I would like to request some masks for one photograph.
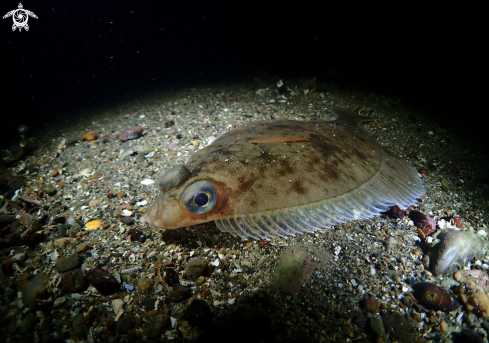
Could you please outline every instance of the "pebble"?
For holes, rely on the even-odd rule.
[[[50,177],[55,177],[59,175],[59,170],[57,169],[53,169],[49,174]]]
[[[385,338],[386,334],[383,323],[380,317],[376,316],[373,316],[370,320],[370,328],[375,335],[380,338],[383,339]]]
[[[99,205],[99,200],[90,200],[89,202],[89,206],[91,207],[95,207]]]
[[[97,139],[98,137],[98,136],[95,131],[91,131],[87,133],[81,138],[82,140],[83,141],[92,141]]]
[[[81,264],[81,260],[78,254],[76,253],[66,257],[61,258],[56,264],[55,267],[56,270],[61,273],[80,266]]]
[[[126,335],[129,331],[133,329],[134,325],[133,321],[127,317],[127,315],[122,316],[117,322],[116,327],[117,332],[123,335]]]
[[[88,283],[81,269],[74,269],[63,273],[62,278],[60,284],[60,289],[67,293],[80,293],[84,291],[87,287]]]
[[[53,185],[49,184],[47,185],[46,185],[44,189],[46,193],[50,196],[54,196],[57,192],[56,188]]]
[[[63,237],[54,240],[54,246],[59,248],[60,247],[64,247],[74,238],[68,237]]]
[[[106,271],[102,269],[89,269],[91,270],[85,271],[85,275],[90,283],[103,295],[110,295],[116,293],[120,289],[120,285],[118,281],[111,274]]]
[[[477,291],[475,292],[471,292],[468,294],[462,294],[460,297],[462,303],[466,309],[470,312],[476,310],[477,314],[481,316],[489,316],[489,299],[486,294],[482,291]]]
[[[56,298],[54,302],[53,307],[57,307],[65,303],[66,303],[67,299],[67,297],[65,296],[60,297]]]
[[[86,339],[88,330],[85,321],[83,317],[83,314],[79,314],[77,315],[76,315],[72,322],[72,328],[73,338],[74,338],[78,341],[85,341]]]
[[[375,297],[371,296],[365,300],[365,304],[367,312],[372,313],[377,313],[379,308],[379,303]]]
[[[455,299],[442,288],[432,283],[419,283],[413,286],[414,291],[413,294],[420,304],[425,306],[430,309],[450,312],[458,308],[460,305]]]
[[[189,288],[179,284],[174,284],[171,290],[168,295],[170,302],[175,303],[183,301],[189,299],[192,295],[192,290]]]
[[[176,284],[178,284],[180,283],[179,278],[179,274],[172,268],[165,268],[165,274],[164,281],[171,287]]]
[[[85,242],[77,246],[76,251],[77,252],[82,252],[87,251],[89,247],[87,243]]]
[[[430,249],[431,259],[430,268],[435,275],[441,275],[447,273],[452,273],[456,270],[462,268],[467,261],[471,260],[475,257],[482,257],[489,248],[489,243],[476,234],[466,231],[461,231],[453,229],[445,229],[436,237],[440,240],[435,246]]]
[[[140,279],[137,284],[137,290],[139,294],[150,294],[152,291],[155,283],[152,279],[145,277],[144,277]]]
[[[38,299],[47,299],[49,296],[47,286],[49,282],[49,278],[42,274],[38,274],[34,276],[28,275],[26,280],[21,283],[20,288],[22,295],[22,299],[26,307],[32,309],[36,309],[38,306]]]
[[[152,317],[150,317],[144,327],[144,333],[148,338],[153,339],[160,337],[162,334],[164,329],[169,326],[169,319],[168,315],[164,314],[159,314],[159,315]]]
[[[191,280],[195,280],[203,274],[207,266],[207,261],[205,258],[201,257],[195,257],[190,259],[185,267],[186,276]]]

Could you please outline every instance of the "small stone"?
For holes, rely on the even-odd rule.
[[[442,320],[440,323],[440,328],[443,333],[446,333],[448,330],[448,323],[447,325],[446,321]]]
[[[137,285],[137,290],[139,294],[150,294],[153,289],[155,283],[154,282],[152,279],[145,277],[144,277],[140,279]]]
[[[53,169],[49,174],[50,177],[57,177],[55,176],[59,175],[59,170],[57,169]]]
[[[144,327],[144,333],[148,338],[152,339],[160,337],[163,333],[164,329],[169,326],[169,319],[168,315],[164,314],[163,314],[158,315],[153,317],[150,317]]]
[[[370,319],[370,328],[374,333],[376,336],[382,339],[384,339],[386,335],[386,334],[382,320],[377,316],[375,316]]]
[[[133,128],[125,130],[123,133],[116,135],[116,138],[123,142],[128,140],[132,140],[137,138],[140,137],[144,129],[145,128],[138,126],[133,127]]]
[[[191,297],[192,293],[191,289],[182,285],[178,284],[174,284],[176,285],[173,285],[168,297],[169,297],[170,302],[174,303],[183,301],[188,299]]]
[[[38,300],[48,299],[49,295],[47,289],[47,285],[49,281],[48,277],[44,275],[39,274],[34,276],[32,275],[28,275],[26,280],[21,283],[20,288],[22,295],[22,299],[26,307],[32,309],[36,309],[38,305]]]
[[[87,287],[88,283],[81,269],[74,269],[63,273],[62,278],[60,283],[60,287],[64,292],[71,293],[80,293],[84,291]]]
[[[195,280],[203,274],[207,266],[207,261],[205,258],[201,257],[196,257],[190,259],[185,267],[185,271],[187,276],[190,280]]]
[[[195,282],[197,286],[200,286],[206,282],[206,278],[204,276],[200,276]]]
[[[77,252],[83,252],[87,250],[88,250],[88,244],[85,242],[77,246],[76,251]]]
[[[60,247],[64,247],[73,239],[70,237],[64,237],[54,240],[54,246],[59,248]]]
[[[91,270],[85,271],[85,275],[90,283],[103,295],[110,295],[116,293],[120,289],[120,285],[116,279],[111,274],[106,271],[102,269],[89,269]]]
[[[78,341],[85,341],[87,336],[87,332],[88,332],[85,321],[83,317],[83,314],[78,314],[74,319],[72,322],[73,327],[72,328],[73,337]]]
[[[134,325],[134,324],[125,314],[124,316],[120,318],[118,322],[117,321],[116,329],[118,333],[124,335],[128,333],[129,331],[133,329]]]
[[[377,313],[379,306],[379,304],[375,297],[371,296],[365,300],[365,304],[366,308],[369,313]]]
[[[165,268],[165,274],[164,281],[171,287],[176,284],[179,284],[179,274],[172,268]]]
[[[95,207],[99,204],[99,200],[92,200],[90,201],[89,202],[89,206],[91,207]]]
[[[46,185],[44,190],[45,190],[46,193],[50,196],[51,196],[55,195],[57,191],[55,187],[53,185],[49,184],[50,185]]]
[[[80,266],[81,265],[81,261],[79,255],[75,253],[67,257],[65,257],[61,259],[56,263],[55,268],[57,271],[61,273]]]
[[[57,307],[63,304],[67,301],[67,297],[65,296],[60,297],[56,298],[54,302],[53,307]]]
[[[87,133],[81,138],[83,142],[84,141],[86,140],[89,141],[97,140],[98,136],[95,132],[96,131],[91,131]]]

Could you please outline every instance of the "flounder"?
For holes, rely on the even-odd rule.
[[[262,121],[247,123],[219,137],[211,144],[191,155],[184,165],[177,166],[165,172],[159,181],[160,194],[143,218],[149,225],[164,229],[173,229],[215,220],[218,229],[246,239],[266,239],[313,232],[350,220],[372,218],[394,205],[406,208],[413,204],[424,192],[424,187],[414,168],[406,161],[383,148],[366,128],[360,123],[375,119],[360,115],[353,109],[332,108],[332,112],[338,117],[334,120],[294,121],[290,120]]]

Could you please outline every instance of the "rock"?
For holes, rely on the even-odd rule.
[[[365,300],[365,304],[367,312],[372,313],[377,313],[379,308],[379,304],[375,297],[371,296]]]
[[[98,137],[97,133],[95,131],[91,131],[87,133],[81,138],[83,142],[84,141],[86,140],[88,141],[92,141],[97,139]]]
[[[385,213],[387,216],[393,219],[400,219],[404,218],[404,212],[399,208],[400,207],[396,205],[392,207],[387,211]]]
[[[383,323],[380,317],[376,316],[375,316],[370,319],[370,328],[375,335],[380,338],[383,339],[386,337],[386,334]]]
[[[324,268],[330,259],[329,254],[325,251],[300,244],[289,248],[282,254],[275,269],[275,276],[273,282],[276,288],[282,293],[297,294],[301,288],[308,280],[316,269]]]
[[[435,310],[448,311],[446,312],[452,311],[456,309],[460,306],[458,302],[449,294],[442,288],[434,284],[430,283],[419,283],[413,286],[413,295],[420,303],[428,308]]]
[[[54,246],[59,248],[60,247],[64,247],[74,238],[68,237],[63,237],[54,240]]]
[[[60,297],[56,298],[54,302],[53,307],[57,307],[65,303],[66,303],[67,299],[67,297],[65,296]]]
[[[59,239],[59,238],[68,237],[68,233],[71,228],[71,225],[67,224],[56,225],[56,230],[54,234],[54,238]],[[63,218],[64,220],[64,217]]]
[[[152,279],[145,277],[143,277],[138,281],[137,288],[139,294],[150,294],[152,291],[155,283],[154,282]]]
[[[77,252],[83,252],[87,250],[88,250],[88,244],[85,242],[77,246],[76,251]]]
[[[132,140],[137,138],[140,137],[144,129],[145,128],[138,126],[133,127],[133,128],[125,130],[123,133],[116,135],[116,138],[123,142],[128,140]]]
[[[85,321],[83,317],[83,314],[79,314],[74,318],[73,323],[72,329],[73,337],[78,341],[82,341],[86,340],[88,330]]]
[[[464,264],[475,257],[481,257],[485,255],[489,249],[489,243],[476,234],[470,232],[451,229],[444,229],[436,238],[440,240],[435,246],[430,249],[429,254],[431,258],[430,268],[435,275],[441,275],[445,273],[452,273],[458,269],[462,269]]]
[[[159,314],[159,315],[149,318],[147,322],[144,327],[144,333],[148,338],[152,339],[157,338],[163,334],[164,329],[168,326],[169,322],[169,317],[165,314]]]
[[[81,269],[74,269],[63,273],[60,285],[60,289],[67,293],[80,293],[84,291],[87,287],[88,283]]]
[[[47,185],[46,185],[44,189],[46,193],[50,196],[52,196],[56,194],[57,192],[56,188],[53,185],[49,184]]]
[[[436,231],[436,221],[433,219],[426,216],[426,215],[419,211],[414,210],[409,212],[408,216],[412,220],[414,224],[418,229],[422,230],[423,234],[426,236],[430,235]]]
[[[178,284],[180,283],[179,278],[179,274],[172,268],[165,268],[165,274],[164,281],[171,287],[176,284]]]
[[[116,325],[116,329],[118,333],[124,335],[128,333],[134,326],[134,325],[133,321],[128,318],[126,314],[118,320]]]
[[[169,293],[168,297],[170,301],[170,302],[174,303],[183,301],[188,299],[191,297],[192,293],[191,289],[182,285],[178,284],[174,284],[176,285],[173,285],[171,290]]]
[[[201,257],[196,257],[190,259],[185,267],[185,271],[187,276],[190,280],[195,280],[203,274],[207,266],[207,261],[205,258]]]
[[[468,294],[462,294],[460,298],[462,303],[468,312],[472,312],[475,308],[477,314],[482,317],[489,315],[489,299],[486,294],[482,291],[478,291],[476,292],[471,292]]]
[[[65,257],[61,259],[56,263],[55,268],[57,271],[61,273],[80,266],[81,264],[81,260],[78,254],[76,253],[75,253],[67,257]],[[55,242],[55,247],[56,245],[56,240]]]
[[[22,295],[22,299],[26,307],[33,309],[38,308],[38,300],[43,300],[48,299],[49,296],[47,288],[47,285],[49,281],[48,277],[44,275],[39,274],[34,276],[29,274],[26,279],[21,283],[20,288]]]
[[[397,312],[384,312],[382,315],[382,319],[384,328],[389,337],[390,341],[394,342],[396,341],[400,343],[415,343],[415,333],[416,331],[413,324],[413,321],[403,316]]]
[[[112,275],[106,271],[102,269],[89,269],[91,270],[85,271],[85,275],[90,283],[103,295],[111,295],[120,290],[120,285],[116,279]]]

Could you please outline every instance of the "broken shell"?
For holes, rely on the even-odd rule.
[[[87,222],[85,225],[85,229],[88,230],[93,230],[99,228],[101,226],[102,222],[98,220],[94,220],[94,221]]]
[[[430,283],[419,283],[413,286],[414,291],[413,295],[420,303],[428,308],[435,310],[448,311],[452,311],[458,308],[460,305],[457,300],[456,300],[442,288],[434,284]]]

